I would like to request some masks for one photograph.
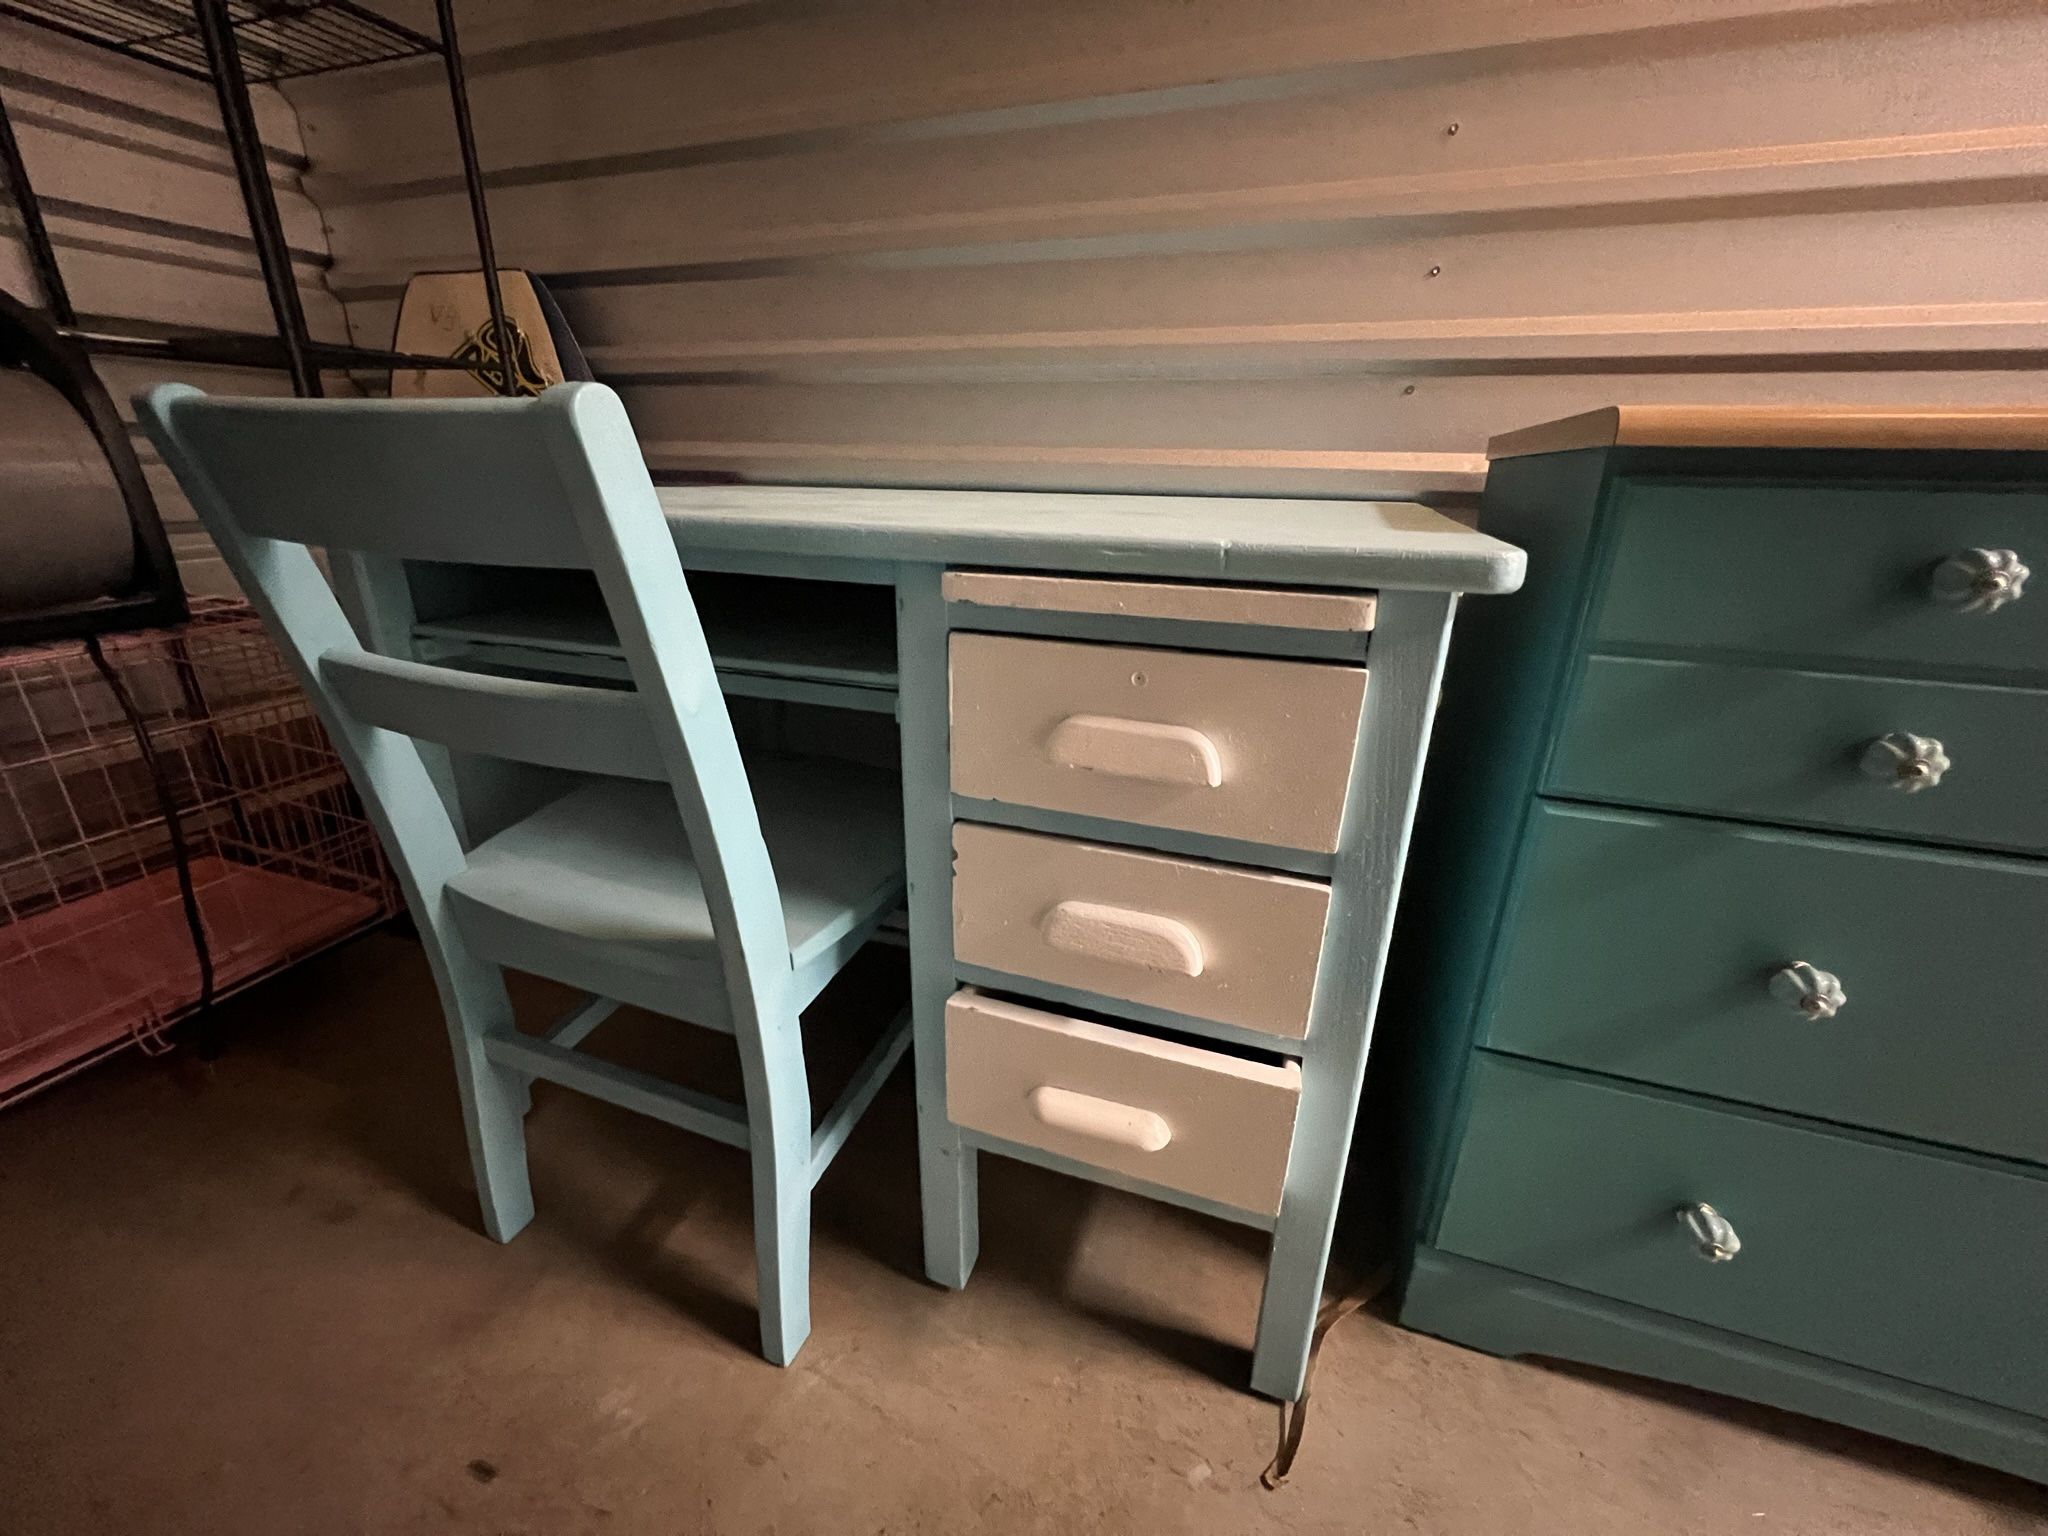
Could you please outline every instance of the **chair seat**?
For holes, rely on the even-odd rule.
[[[666,784],[603,779],[572,791],[479,845],[448,886],[453,914],[469,944],[498,964],[542,974],[608,996],[723,1028],[728,1021],[711,918],[672,792]],[[835,760],[749,756],[747,774],[780,893],[793,970],[799,976],[799,1007],[830,977],[848,944],[858,943],[900,900],[905,886],[899,782],[885,771]]]

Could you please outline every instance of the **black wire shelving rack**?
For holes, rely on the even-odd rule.
[[[493,335],[506,335],[502,297],[451,0],[434,0],[438,37],[415,31],[349,0],[135,0],[0,0],[0,14],[213,86],[276,328],[275,337],[227,331],[157,336],[83,327],[73,306],[0,93],[0,168],[17,210],[49,318],[61,332],[98,354],[285,370],[299,395],[319,396],[322,370],[474,367],[502,393],[518,392],[511,368],[316,341],[310,337],[249,94],[250,86],[405,59],[438,55],[444,63],[465,184]]]

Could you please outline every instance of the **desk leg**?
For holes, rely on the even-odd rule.
[[[964,1142],[946,1115],[944,1007],[953,989],[948,655],[940,569],[934,566],[905,566],[899,572],[897,591],[899,685],[914,1043],[924,1243],[928,1278],[950,1288],[963,1287],[979,1253],[976,1151]]]
[[[1259,1318],[1252,1377],[1253,1389],[1284,1401],[1299,1397],[1325,1276],[1424,757],[1432,726],[1455,598],[1444,593],[1382,592],[1370,653],[1370,677],[1337,861],[1326,944],[1303,1059],[1303,1089]]]

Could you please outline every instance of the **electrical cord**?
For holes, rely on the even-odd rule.
[[[1391,1280],[1391,1266],[1381,1266],[1351,1291],[1324,1304],[1314,1327],[1300,1394],[1296,1401],[1279,1403],[1279,1431],[1277,1451],[1259,1479],[1267,1491],[1276,1491],[1288,1481],[1308,1423],[1311,1384],[1321,1349],[1331,1329],[1343,1319],[1365,1307]]]
[[[108,686],[128,724],[150,778],[158,807],[166,827],[176,871],[182,907],[199,972],[199,992],[192,1023],[202,1059],[211,1059],[218,1054],[218,1043],[211,1017],[216,985],[213,959],[198,900],[182,818],[145,721],[124,681],[106,658],[97,635],[84,638],[85,651]]]

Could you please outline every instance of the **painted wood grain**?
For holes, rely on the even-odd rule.
[[[1367,679],[1363,668],[961,633],[951,639],[952,789],[957,794],[1326,852],[1336,850]],[[1076,721],[1125,722],[1176,729],[1207,745],[1217,758],[1215,779],[1193,780],[1154,754],[1122,761],[1055,750]]]
[[[1496,1049],[1605,1074],[2048,1166],[2048,1125],[2032,1095],[2011,1088],[2048,1075],[2048,1040],[2027,1000],[2041,995],[2048,960],[2035,936],[2048,931],[2048,865],[1712,821],[1539,803],[1482,1038]],[[1801,959],[1838,975],[1848,1000],[1834,1019],[1809,1019],[1770,990],[1773,972]],[[1629,984],[1616,987],[1609,967],[1588,962],[1587,935],[1598,935],[1606,955],[1628,957]]]
[[[1281,588],[1227,587],[1151,581],[1110,581],[1041,574],[963,570],[944,573],[943,592],[948,602],[1049,613],[1174,618],[1199,622],[1353,633],[1370,632],[1374,613],[1373,594],[1324,592]]]
[[[1475,1073],[1475,1098],[1438,1241],[1450,1252],[1759,1340],[2036,1415],[2048,1412],[2048,1343],[2037,1326],[2040,1268],[2048,1255],[2048,1181],[2015,1165],[1938,1156],[1888,1142],[1521,1064],[1484,1053]],[[1703,1263],[1674,1215],[1679,1205],[1704,1199],[1725,1213],[1744,1244],[1732,1263]]]
[[[1477,532],[1429,508],[1409,503],[1046,494],[835,487],[676,486],[657,492],[671,527],[694,567],[717,555],[757,560],[779,554],[803,561],[993,563],[1097,573],[1132,573],[1161,577],[1238,577],[1252,581],[1317,581],[1333,587],[1400,586],[1415,590],[1511,592],[1523,579],[1525,563],[1521,549]]]
[[[1277,1212],[1301,1087],[1299,1064],[1270,1065],[1062,1016],[963,988],[946,1004],[946,1113],[959,1125],[1261,1214]]]
[[[1801,826],[1871,832],[1922,842],[2030,853],[2048,852],[2048,800],[2040,792],[2039,766],[2048,753],[2048,693],[2024,688],[1717,663],[1595,656],[1586,661],[1559,728],[1544,788],[1561,796]],[[1932,789],[1910,794],[1861,766],[1871,743],[1894,732],[1908,732],[1940,743],[1954,765]]]
[[[1811,1355],[1563,1287],[1427,1248],[1418,1251],[1400,1321],[1405,1325],[1499,1356],[1536,1356],[1585,1362],[1610,1370],[1648,1376],[1847,1425],[2006,1470],[2036,1483],[2048,1482],[2048,1437],[2038,1419],[1988,1405],[1972,1397],[1913,1387],[1892,1376],[1840,1365],[1816,1372]]]
[[[955,825],[954,952],[962,962],[1296,1039],[1306,1036],[1329,904],[1328,884],[1291,876],[962,822]]]
[[[1987,613],[1945,599],[1937,575],[1948,560],[1974,549],[2007,551],[2036,570],[2048,564],[2048,491],[2023,484],[1818,484],[1757,476],[1736,483],[1627,478],[1614,488],[1611,555],[1588,631],[1593,650],[1882,670],[1903,677],[1951,676],[2048,685],[2048,608],[2026,595]],[[2048,413],[2041,413],[2042,449],[2048,450]]]

